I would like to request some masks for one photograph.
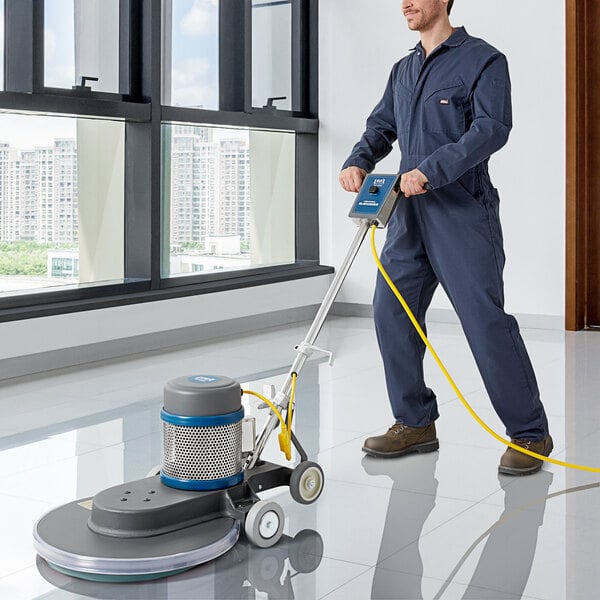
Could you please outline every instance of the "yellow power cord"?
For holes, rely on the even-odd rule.
[[[517,451],[543,461],[564,467],[591,472],[600,473],[600,468],[597,468],[574,464],[558,460],[542,455],[521,447],[503,438],[489,427],[477,414],[465,399],[432,346],[405,300],[385,270],[379,258],[375,242],[375,232],[378,226],[374,225],[371,228],[371,247],[376,264],[381,274],[401,304],[414,327],[430,352],[444,375],[463,405],[479,425],[494,438],[503,444]]]
[[[279,419],[281,426],[281,431],[278,436],[280,450],[285,454],[287,461],[291,460],[292,424],[292,417],[296,386],[297,372],[292,373],[292,382],[290,396],[290,400],[287,413],[287,425],[279,409],[268,399],[260,393],[249,390],[242,390],[243,394],[247,394],[257,397],[270,407],[273,412]]]

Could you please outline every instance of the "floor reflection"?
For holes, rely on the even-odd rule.
[[[487,537],[485,545],[468,587],[463,598],[477,600],[497,599],[501,591],[520,598],[523,594],[529,579],[536,551],[539,529],[543,524],[548,492],[553,479],[553,473],[543,470],[538,475],[517,479],[499,476],[499,481],[504,493],[504,511],[498,520],[476,543]],[[465,561],[463,556],[457,567]],[[447,581],[453,580],[451,575]],[[439,593],[436,598],[443,597]]]
[[[395,489],[391,490],[377,563],[379,564],[398,550],[398,536],[402,536],[410,552],[403,559],[403,570],[406,574],[383,569],[375,569],[370,598],[385,599],[399,598],[422,599],[421,581],[423,574],[423,564],[417,543],[413,543],[421,537],[424,524],[435,506],[438,483],[435,477],[436,466],[439,456],[438,451],[421,456],[420,468],[411,468],[411,463],[401,459],[382,460],[366,456],[362,459],[362,467],[369,476],[386,475],[394,482],[394,488],[404,488],[410,490],[419,489],[419,494],[411,494],[411,499],[416,500],[407,507],[407,497]]]
[[[178,599],[203,600],[252,600],[256,598],[275,600],[296,598],[294,590],[295,579],[313,572],[319,567],[323,556],[323,540],[317,531],[306,529],[297,533],[293,538],[285,535],[274,547],[266,549],[259,548],[242,539],[228,552],[216,560],[176,576],[150,582],[130,583],[99,583],[76,579],[54,571],[38,556],[37,567],[41,576],[58,589],[39,597],[47,599],[64,598],[64,591],[80,596],[104,600],[126,597],[130,600]]]
[[[425,596],[422,583],[424,571],[418,540],[422,537],[425,523],[435,507],[438,483],[435,474],[438,452],[420,457],[419,467],[397,460],[383,461],[365,457],[362,462],[365,472],[370,475],[386,475],[395,483],[390,496],[377,564],[385,561],[385,566],[374,569],[370,598],[375,599],[422,599],[426,597],[443,598],[460,570],[475,551],[482,552],[461,598],[475,600],[497,600],[501,598],[521,598],[525,592],[536,553],[539,529],[543,524],[549,490],[554,475],[545,469],[534,477],[517,478],[497,476],[504,495],[504,511],[496,522],[474,540],[456,564],[434,596]],[[418,489],[422,495],[417,503],[411,502],[401,491],[403,487],[410,490]],[[388,560],[398,547],[398,535],[407,543],[396,559]],[[486,543],[481,551],[481,543]]]

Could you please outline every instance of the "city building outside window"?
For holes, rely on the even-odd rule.
[[[168,239],[164,247],[169,249],[169,260],[163,260],[165,277],[223,270],[239,270],[251,267],[293,263],[295,259],[294,213],[295,197],[293,181],[295,160],[295,135],[291,133],[195,126],[178,124],[163,126],[164,137],[171,142],[162,146],[166,149],[162,160],[170,162],[170,186],[164,186],[170,192],[162,199],[170,218],[170,227],[163,233]]]
[[[64,117],[32,116],[0,114],[0,254],[0,293],[6,295],[38,289],[54,289],[75,284],[123,279],[123,124],[109,121],[75,119]]]

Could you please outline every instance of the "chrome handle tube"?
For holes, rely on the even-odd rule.
[[[294,373],[299,374],[304,364],[310,355],[305,349],[312,346],[317,338],[328,314],[354,261],[367,233],[374,222],[366,219],[360,221],[359,226],[351,245],[341,265],[335,275],[320,307],[302,344],[298,345],[298,352],[281,389],[275,397],[276,403],[281,409],[286,409],[289,403],[289,397]],[[272,411],[257,441],[255,452],[248,458],[246,468],[254,467],[260,456],[271,434],[277,426],[278,418]]]

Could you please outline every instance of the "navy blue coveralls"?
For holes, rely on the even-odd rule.
[[[482,40],[470,36],[460,27],[425,59],[420,42],[407,57],[394,64],[384,95],[367,120],[365,132],[343,167],[356,166],[372,172],[377,162],[391,152],[393,143],[397,138],[401,152],[400,174],[418,168],[427,178],[434,190],[399,202],[390,222],[381,258],[384,267],[405,298],[423,328],[426,313],[438,283],[442,285],[456,311],[494,407],[511,438],[541,440],[548,434],[548,426],[533,370],[515,318],[505,313],[502,274],[505,260],[499,214],[499,196],[488,175],[489,156],[506,144],[512,124],[510,82],[506,57]],[[415,427],[424,427],[438,418],[436,396],[424,383],[423,362],[425,347],[384,279],[378,275],[374,299],[375,326],[384,365],[389,398],[396,421]]]

